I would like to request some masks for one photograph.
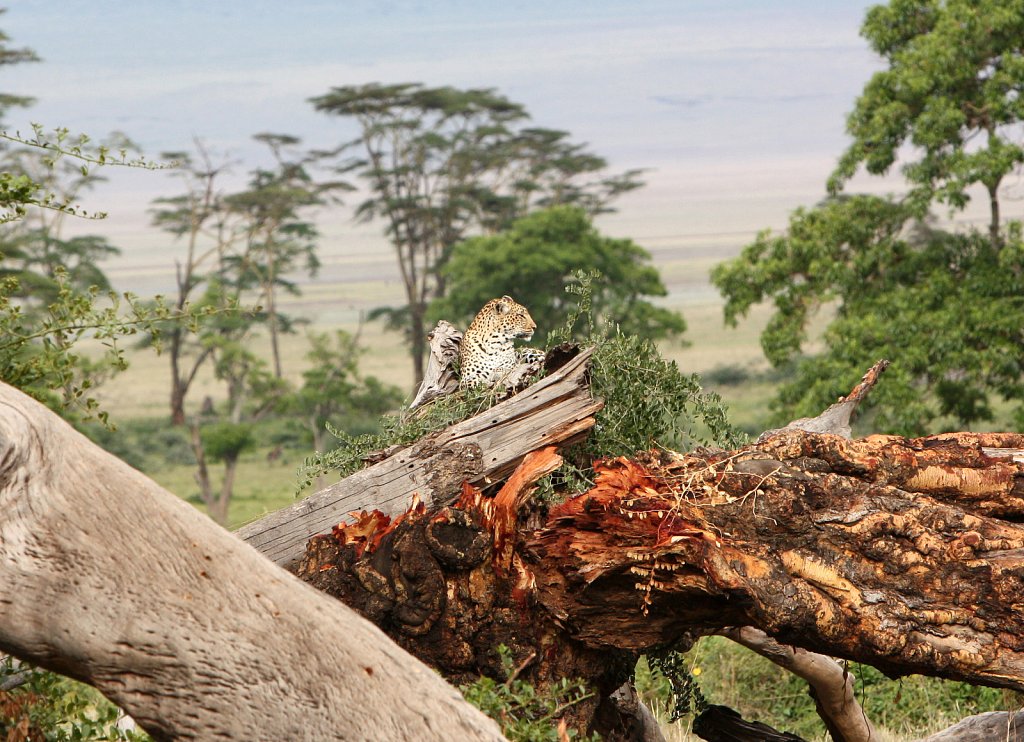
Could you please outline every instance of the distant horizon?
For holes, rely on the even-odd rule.
[[[782,229],[795,208],[814,205],[825,196],[825,181],[846,144],[845,118],[870,75],[882,65],[858,33],[868,3],[792,1],[785,3],[643,0],[625,8],[617,2],[508,3],[443,0],[434,3],[304,0],[285,7],[269,2],[177,0],[142,4],[119,0],[22,0],[0,18],[14,48],[31,47],[44,61],[4,68],[3,91],[37,97],[34,107],[8,113],[8,130],[29,130],[31,121],[88,133],[95,141],[118,129],[134,140],[151,160],[166,151],[189,150],[197,136],[217,155],[240,161],[230,187],[242,187],[246,171],[266,157],[251,135],[266,131],[299,135],[307,148],[328,148],[355,135],[355,126],[314,111],[307,99],[340,85],[381,81],[492,88],[527,107],[536,125],[565,130],[609,161],[611,172],[643,168],[646,187],[622,196],[597,224],[610,235],[630,237],[656,254],[719,245],[724,260],[763,228]],[[149,226],[152,199],[176,194],[181,187],[165,173],[108,168],[105,182],[83,200],[85,207],[110,213],[106,221],[68,223],[71,233],[101,233],[124,252],[104,265],[117,287],[139,291],[168,289],[176,251],[171,237]],[[389,280],[398,280],[394,259],[379,224],[355,224],[349,217],[350,205],[320,214],[321,255],[326,265],[359,262]],[[899,175],[882,178],[856,177],[850,190],[886,193],[900,189]]]
[[[649,236],[751,231],[783,224],[792,208],[820,200],[827,175],[845,144],[844,117],[878,62],[858,33],[867,2],[790,2],[769,7],[751,0],[731,3],[646,0],[626,6],[616,2],[507,3],[442,0],[436,3],[305,0],[284,6],[262,1],[132,3],[125,0],[20,1],[0,18],[13,46],[32,48],[44,61],[6,68],[1,90],[37,97],[34,108],[9,112],[7,128],[26,130],[31,121],[88,133],[94,140],[118,129],[136,141],[148,157],[190,148],[193,135],[244,163],[236,179],[262,155],[250,136],[261,131],[296,134],[309,147],[331,147],[354,133],[339,120],[315,112],[307,99],[338,85],[411,81],[460,87],[491,87],[528,108],[536,125],[566,130],[609,161],[611,171],[645,168],[648,187],[619,199],[618,213],[601,219],[604,229],[644,242]],[[111,215],[102,225],[75,225],[77,231],[100,231],[125,250],[156,248],[168,240],[150,229],[146,210],[154,197],[176,193],[177,186],[163,174],[110,171],[110,180],[84,202]],[[375,240],[373,228],[343,226],[357,244]],[[324,251],[347,250],[334,237]]]

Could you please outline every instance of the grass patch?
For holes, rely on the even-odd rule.
[[[808,684],[763,657],[722,637],[704,637],[684,658],[708,702],[732,707],[749,720],[762,722],[782,731],[787,731],[814,742],[826,742],[830,739],[807,691]],[[855,663],[850,666],[855,677],[858,701],[884,740],[895,742],[920,738],[946,728],[967,716],[988,711],[1014,711],[1022,705],[1020,694],[916,675],[896,680],[888,679],[872,667]],[[662,722],[669,741],[698,740],[689,732],[693,717],[686,717],[671,725],[667,723],[671,706],[667,698],[668,683],[642,660],[637,669],[637,688]]]

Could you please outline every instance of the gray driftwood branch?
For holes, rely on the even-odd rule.
[[[390,452],[388,457],[288,507],[271,514],[238,530],[237,534],[275,562],[287,566],[300,560],[309,537],[329,531],[354,511],[375,508],[391,516],[405,511],[415,493],[430,506],[448,504],[459,494],[462,483],[485,484],[505,478],[531,451],[576,440],[594,425],[594,415],[604,404],[590,396],[587,370],[593,349],[586,349],[548,377],[475,416],[422,439],[405,448]]]
[[[214,739],[257,740],[346,739],[500,740],[498,725],[470,705],[435,672],[398,647],[370,622],[283,570],[186,503],[86,439],[48,409],[11,387],[0,383],[0,651],[91,684],[124,709],[157,740]]]

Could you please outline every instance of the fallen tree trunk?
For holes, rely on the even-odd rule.
[[[192,507],[84,438],[43,406],[7,385],[0,384],[0,650],[91,684],[132,715],[156,739],[347,739],[502,740],[496,724],[476,710],[431,670],[398,648],[376,627],[271,563]]]
[[[552,509],[541,529],[507,531],[511,513],[495,511],[501,500],[516,508],[522,497],[487,498],[469,488],[452,508],[412,512],[393,524],[372,516],[311,542],[300,574],[372,618],[398,642],[452,678],[498,673],[493,646],[506,643],[519,661],[535,656],[525,675],[542,686],[563,677],[581,677],[600,690],[599,699],[576,715],[577,727],[595,729],[610,739],[629,739],[601,699],[621,684],[638,653],[749,625],[788,645],[871,664],[894,676],[916,673],[1024,690],[1024,618],[1019,601],[1024,573],[1024,527],[1009,519],[1023,517],[1024,466],[1005,454],[1024,448],[1024,436],[1013,434],[956,434],[917,439],[877,436],[856,440],[792,428],[736,451],[703,451],[693,454],[655,453],[603,463],[594,488]],[[870,735],[870,724],[849,736]]]
[[[1024,564],[1024,526],[992,516],[1020,513],[1018,489],[1024,489],[1022,465],[984,455],[983,447],[1024,448],[1024,435],[961,434],[910,440],[888,436],[849,441],[834,435],[788,430],[740,451],[658,456],[609,462],[593,490],[554,509],[545,528],[528,540],[523,550],[537,581],[537,599],[576,639],[590,646],[643,649],[678,638],[683,632],[702,633],[728,626],[756,626],[781,642],[871,664],[892,675],[918,673],[1024,690],[1024,616],[1018,608]]]
[[[587,381],[588,364],[593,348],[581,352],[552,374],[514,396],[470,418],[397,451],[388,452],[386,458],[294,504],[239,529],[237,534],[279,565],[290,565],[302,557],[307,539],[330,530],[352,512],[367,508],[376,509],[387,515],[397,515],[406,509],[415,493],[432,507],[449,503],[458,496],[462,482],[483,483],[504,479],[529,452],[548,445],[563,444],[579,439],[594,423],[593,416],[603,405],[591,398]]]

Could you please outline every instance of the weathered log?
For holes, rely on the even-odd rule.
[[[292,505],[239,529],[236,533],[276,563],[287,566],[301,558],[308,538],[329,531],[351,512],[371,508],[392,516],[405,511],[415,493],[433,508],[450,502],[458,496],[462,482],[487,483],[500,480],[514,469],[527,453],[545,446],[575,441],[595,424],[593,416],[603,405],[591,398],[587,381],[588,362],[593,349],[584,350],[555,372],[516,395],[468,419],[390,454],[387,458]]]
[[[848,441],[836,436],[791,430],[739,451],[615,461],[604,468],[593,490],[553,510],[546,527],[526,544],[525,555],[537,581],[539,601],[585,645],[641,649],[675,639],[684,631],[701,633],[728,625],[751,625],[786,643],[871,664],[893,675],[919,673],[1008,688],[1024,689],[1024,617],[1018,608],[1024,564],[1024,526],[992,517],[993,512],[1018,512],[1016,488],[1024,481],[1022,465],[986,457],[981,449],[993,436],[964,434],[909,440],[890,437]],[[998,436],[1003,444],[1024,445],[1024,437]],[[937,481],[930,473],[937,468],[947,475]],[[954,482],[969,492],[959,497]]]
[[[133,716],[156,740],[193,739],[502,740],[498,727],[469,704],[431,670],[393,644],[381,631],[342,605],[305,585],[181,500],[87,440],[41,404],[0,383],[0,650],[93,685]]]
[[[919,741],[921,742],[1024,742],[1024,710],[1011,713],[1004,712],[989,712],[968,717],[948,728]]]

